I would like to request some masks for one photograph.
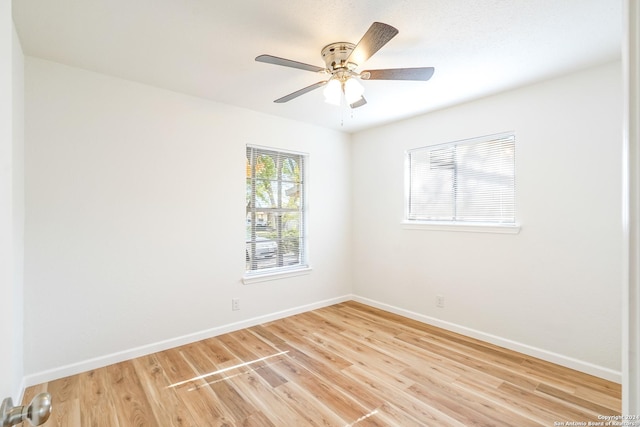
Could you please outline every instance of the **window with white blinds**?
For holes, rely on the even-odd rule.
[[[407,190],[406,221],[447,222],[463,224],[515,224],[515,135],[509,133],[414,149],[407,152],[406,166]]]
[[[247,146],[246,151],[246,273],[270,273],[306,267],[305,204],[305,155],[251,146]]]

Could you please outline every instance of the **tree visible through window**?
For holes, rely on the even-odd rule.
[[[286,269],[306,266],[304,225],[305,217],[304,170],[305,155],[248,146],[246,152],[246,272],[253,272],[261,270]]]

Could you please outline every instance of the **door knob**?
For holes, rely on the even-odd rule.
[[[52,407],[51,395],[48,393],[40,393],[33,398],[29,405],[25,406],[14,406],[11,397],[4,399],[0,408],[0,427],[7,427],[15,425],[25,420],[29,420],[32,425],[37,426],[42,424],[47,421],[51,413]]]

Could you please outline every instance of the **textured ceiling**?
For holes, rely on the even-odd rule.
[[[619,58],[621,35],[621,0],[297,0],[293,1],[235,0],[13,0],[13,17],[25,54],[266,113],[350,132],[430,111]],[[323,46],[338,41],[357,43],[374,20],[399,28],[399,34],[358,69],[434,66],[436,74],[427,82],[363,81],[368,104],[353,111],[323,103],[322,89],[311,92],[285,104],[274,104],[273,100],[326,78],[316,73],[255,62],[255,56],[265,53],[324,67],[320,52]]]

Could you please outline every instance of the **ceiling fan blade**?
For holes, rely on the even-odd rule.
[[[256,61],[259,62],[267,63],[294,68],[315,72],[320,72],[325,70],[325,68],[316,66],[287,59],[277,57],[270,55],[263,54],[255,58]]]
[[[276,103],[285,103],[306,93],[323,86],[328,82],[326,81],[320,81],[290,94],[280,98],[274,101]]]
[[[351,108],[354,109],[362,106],[366,104],[367,102],[365,98],[363,97],[360,98],[360,99],[350,105]]]
[[[422,67],[420,68],[406,68],[392,69],[370,70],[363,71],[361,75],[364,80],[403,80],[426,81],[430,79],[434,73],[434,67]]]
[[[363,36],[349,56],[346,62],[351,62],[357,64],[362,64],[393,38],[399,32],[396,28],[384,23],[374,22]]]

